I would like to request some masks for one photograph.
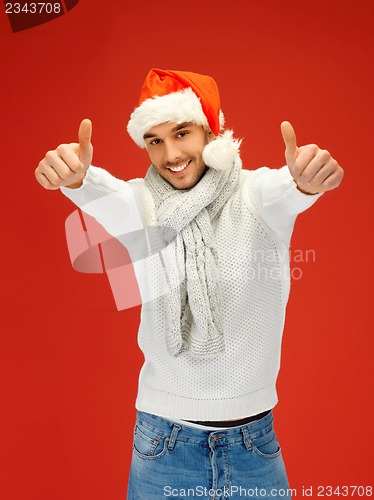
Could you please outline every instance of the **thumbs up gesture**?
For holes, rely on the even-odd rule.
[[[92,124],[90,120],[84,119],[80,125],[78,133],[78,143],[62,144],[55,149],[47,152],[44,158],[39,164],[35,171],[35,175],[37,180],[45,189],[52,190],[58,189],[62,186],[76,188],[81,186],[87,170],[91,163],[93,154],[93,147],[91,143],[92,129]]]
[[[285,153],[285,158],[291,174],[296,183],[299,190],[306,194],[316,194],[331,190],[339,186],[343,178],[344,172],[337,162],[328,151],[320,149],[317,145],[311,144],[299,147],[297,146],[296,137],[293,127],[289,122],[285,121],[281,123],[281,131],[286,148]]]

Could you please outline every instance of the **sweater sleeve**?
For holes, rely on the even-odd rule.
[[[133,292],[128,292],[126,281],[121,273],[117,274],[117,253],[112,254],[109,246],[109,260],[113,256],[116,266],[112,270],[111,278],[118,295],[119,308],[128,307],[126,296],[133,295],[136,304],[149,302],[170,292],[166,278],[164,264],[159,254],[160,247],[158,233],[149,228],[150,214],[152,210],[153,198],[149,192],[144,186],[144,179],[133,179],[127,182],[116,178],[101,168],[90,166],[84,179],[82,186],[76,189],[61,188],[62,193],[66,196],[86,213],[94,218],[103,226],[106,231],[126,247],[129,253],[137,281],[137,290]],[[137,302],[139,292],[141,302]],[[135,305],[131,298],[130,303]]]
[[[61,187],[61,192],[86,213],[94,218],[112,235],[116,237],[143,228],[143,224],[134,193],[128,183],[113,176],[105,170],[94,166],[90,166],[84,179],[81,187],[74,189],[65,187]]]
[[[305,194],[299,191],[291,175],[287,166],[277,169],[272,169],[265,167],[260,168],[254,171],[250,171],[247,177],[246,187],[244,195],[260,216],[265,223],[272,231],[276,233],[287,243],[292,232],[296,217],[301,213],[313,205],[322,194],[311,195]]]

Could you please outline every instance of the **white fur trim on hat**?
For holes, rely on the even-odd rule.
[[[216,170],[224,170],[232,167],[233,162],[238,153],[242,141],[237,139],[233,139],[233,130],[227,130],[222,135],[218,136],[204,147],[203,153],[202,155],[205,165]]]
[[[144,100],[139,107],[137,107],[131,115],[127,127],[128,132],[131,137],[138,146],[145,148],[146,144],[143,137],[153,126],[168,122],[174,122],[178,124],[185,122],[191,122],[209,129],[208,121],[204,113],[199,99],[192,89],[188,87],[180,91],[161,96],[157,96]]]

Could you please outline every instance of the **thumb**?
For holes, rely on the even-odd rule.
[[[92,158],[92,154],[93,148],[91,143],[92,131],[92,123],[89,119],[85,119],[81,122],[78,133],[79,151],[79,158],[86,168],[90,165]]]
[[[285,121],[281,123],[281,131],[286,148],[285,154],[287,163],[291,167],[298,155],[298,151],[295,132],[292,126],[289,122]]]

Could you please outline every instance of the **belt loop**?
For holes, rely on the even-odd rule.
[[[243,441],[247,451],[249,451],[252,449],[251,440],[249,437],[247,426],[246,427],[242,427],[241,430],[243,434]]]
[[[181,429],[181,426],[177,425],[178,424],[173,424],[173,429],[171,433],[170,438],[166,438],[166,439],[168,442],[168,450],[173,450],[179,430]]]

